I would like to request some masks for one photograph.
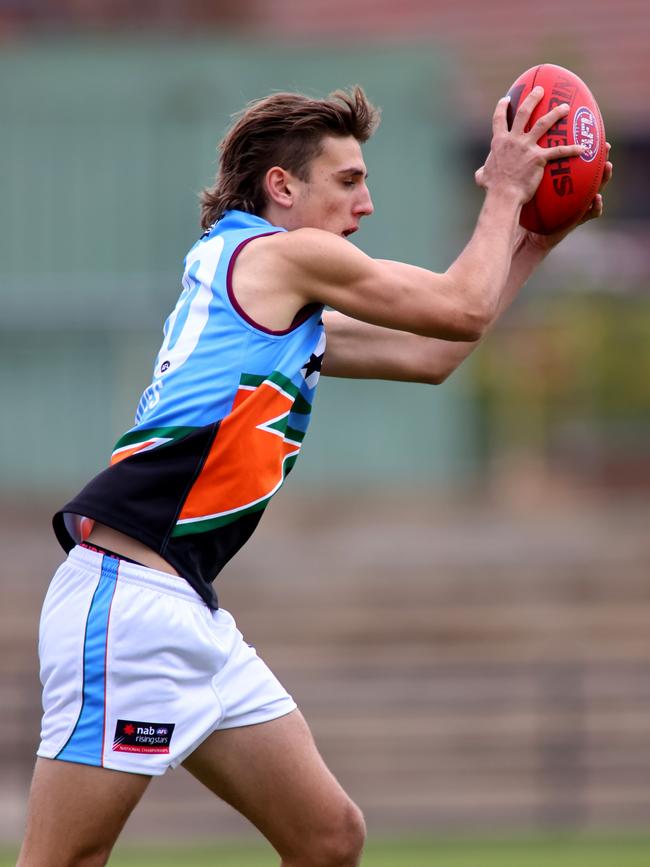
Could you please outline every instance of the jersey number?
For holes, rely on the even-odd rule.
[[[209,307],[212,297],[212,286],[224,245],[223,237],[216,237],[207,241],[200,242],[187,254],[183,283],[183,290],[173,311],[165,324],[163,342],[156,361],[153,380],[143,394],[136,413],[136,424],[140,422],[144,414],[154,409],[159,402],[165,374],[172,369],[176,370],[184,364],[193,352],[208,321],[209,315]]]

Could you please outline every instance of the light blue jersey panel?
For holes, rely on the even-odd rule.
[[[213,607],[217,606],[210,582],[250,536],[267,504],[295,463],[307,430],[325,348],[322,304],[305,307],[287,330],[273,331],[253,321],[238,303],[230,283],[233,266],[241,247],[263,235],[285,231],[256,216],[229,210],[192,248],[186,257],[180,298],[164,326],[164,339],[155,363],[152,381],[141,397],[134,425],[117,443],[108,468],[97,476],[55,516],[55,531],[65,548],[80,540],[82,515],[139,540],[166,559]]]
[[[242,365],[246,366],[251,355],[261,352],[267,362],[269,353],[262,350],[264,346],[273,354],[273,336],[259,329],[251,329],[234,308],[228,293],[228,274],[233,254],[242,244],[258,236],[284,230],[276,228],[261,218],[232,210],[187,253],[182,283],[183,290],[174,309],[164,325],[164,338],[155,363],[152,383],[144,392],[136,414],[136,427],[154,428],[172,426],[199,427],[225,416],[230,409],[239,381]]]

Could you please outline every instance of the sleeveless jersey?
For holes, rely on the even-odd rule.
[[[170,563],[212,608],[218,607],[211,581],[253,533],[266,506],[295,463],[308,426],[325,345],[321,304],[304,308],[287,330],[274,332],[255,323],[239,306],[231,284],[234,261],[242,247],[259,236],[283,231],[259,217],[238,211],[228,211],[195,245],[186,256],[182,293],[164,328],[164,339],[155,363],[153,379],[141,397],[133,427],[118,440],[109,465],[54,516],[56,538],[67,551],[84,538],[85,519],[96,520],[143,543]]]

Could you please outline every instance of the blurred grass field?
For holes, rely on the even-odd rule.
[[[650,862],[650,838],[631,836],[618,838],[576,837],[523,838],[510,840],[413,840],[375,841],[369,842],[363,861],[363,867],[646,867]],[[236,844],[195,847],[174,845],[167,846],[118,846],[109,863],[113,867],[214,867],[278,867],[278,858],[267,846],[250,844]],[[9,867],[15,863],[16,851],[5,849],[0,855],[0,867]]]

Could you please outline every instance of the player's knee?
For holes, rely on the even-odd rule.
[[[342,849],[340,854],[343,858],[340,864],[355,866],[359,864],[366,837],[366,827],[364,818],[362,812],[357,805],[350,801],[342,838]]]
[[[361,810],[350,800],[344,806],[336,821],[321,829],[320,833],[309,843],[309,852],[306,860],[299,862],[302,867],[303,863],[307,867],[357,867],[360,861],[366,835],[365,823]]]

